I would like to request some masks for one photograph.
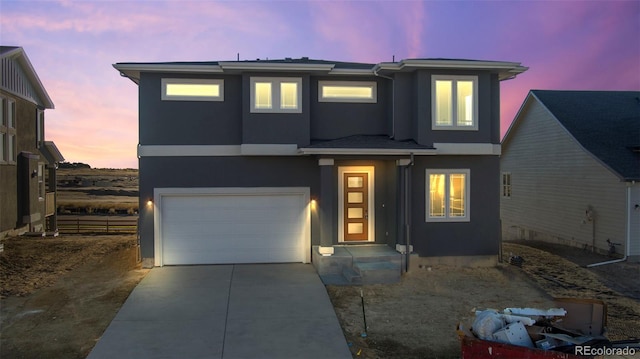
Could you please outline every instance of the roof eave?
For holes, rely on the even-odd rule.
[[[3,54],[2,53],[2,57],[16,57],[21,66],[25,69],[25,73],[29,80],[33,85],[42,103],[41,105],[46,109],[54,109],[55,105],[48,94],[34,68],[27,56],[26,53],[22,47],[17,47],[9,51]]]
[[[145,72],[161,72],[184,73],[222,73],[223,71],[219,65],[206,65],[184,64],[146,64],[124,63],[117,63],[112,65],[115,69],[119,71],[122,76],[127,77],[137,84],[139,83],[140,77],[140,73]]]
[[[463,60],[450,60],[444,59],[440,60],[416,59],[408,59],[398,62],[386,62],[380,63],[374,66],[373,71],[398,71],[418,69],[445,69],[468,70],[487,70],[499,73],[499,80],[507,80],[515,78],[518,75],[528,70],[529,67],[521,66],[521,63],[513,62],[487,61]]]
[[[410,154],[419,155],[433,155],[437,154],[437,149],[394,149],[372,148],[300,148],[299,152],[304,155],[412,155]]]
[[[310,71],[315,72],[329,72],[334,68],[335,64],[291,63],[272,63],[266,62],[262,63],[248,62],[244,62],[219,62],[219,67],[224,71],[265,71],[288,72],[300,72],[298,71],[306,72]]]

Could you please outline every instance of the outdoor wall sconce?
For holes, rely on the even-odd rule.
[[[153,201],[150,199],[149,199],[146,204],[147,204],[147,207],[151,207],[153,205]]]

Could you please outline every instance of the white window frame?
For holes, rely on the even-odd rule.
[[[512,192],[512,176],[510,172],[502,172],[501,177],[501,181],[502,197],[505,198],[511,198]]]
[[[3,139],[0,142],[0,163],[4,163],[15,164],[17,160],[17,133],[16,129],[17,125],[17,106],[15,100],[5,97],[0,97],[0,137]]]
[[[373,81],[318,81],[318,102],[334,102],[357,103],[377,103],[377,82]],[[325,86],[340,87],[357,87],[370,88],[372,92],[372,96],[368,98],[354,97],[347,96],[341,97],[325,97],[323,89]]]
[[[250,77],[250,113],[302,113],[302,77]],[[280,83],[296,83],[297,93],[297,104],[296,108],[281,108]],[[271,100],[272,108],[257,108],[255,101],[255,83],[271,83]]]
[[[181,78],[161,78],[161,99],[164,101],[224,101],[224,79],[203,79]],[[219,96],[211,96],[169,95],[167,93],[167,85],[171,84],[193,84],[216,85],[219,87]]]
[[[432,130],[451,130],[474,131],[478,130],[479,115],[478,108],[478,76],[446,75],[433,75],[431,81]],[[457,81],[472,81],[473,85],[473,109],[472,115],[473,125],[471,126],[458,125],[457,102]],[[452,109],[452,125],[437,125],[437,101],[436,84],[437,80],[452,81],[452,95],[451,99]]]
[[[425,222],[470,222],[470,194],[471,190],[470,183],[470,169],[425,169]],[[465,216],[457,217],[450,217],[449,211],[450,205],[449,187],[450,177],[451,174],[465,174],[465,193],[464,200]],[[445,217],[430,217],[430,175],[445,175],[445,191],[444,195],[445,205]]]

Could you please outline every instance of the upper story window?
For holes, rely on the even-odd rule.
[[[5,163],[14,163],[17,161],[16,152],[17,151],[16,144],[16,104],[14,100],[3,97],[0,97],[0,162]]]
[[[477,76],[452,76],[438,75],[432,77],[432,129],[437,130],[478,130],[478,80]]]
[[[470,169],[426,169],[426,222],[462,222],[470,220],[469,209]]]
[[[44,140],[44,111],[40,109],[37,110],[36,123],[36,138],[38,148],[41,145]]]
[[[224,80],[220,79],[187,79],[165,78],[161,80],[162,92],[162,100],[185,101],[224,101]]]
[[[319,81],[318,90],[319,95],[318,102],[344,102],[367,103],[377,103],[377,84],[373,81]]]
[[[250,77],[250,89],[251,113],[301,113],[301,96],[302,78],[283,78],[261,77]]]

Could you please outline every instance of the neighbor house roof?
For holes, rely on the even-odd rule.
[[[640,91],[571,91],[531,90],[525,102],[536,98],[582,147],[624,181],[640,180]],[[503,144],[509,140],[511,131],[520,117],[518,113],[511,127],[505,136]]]
[[[286,59],[227,61],[186,62],[141,62],[137,63],[131,62],[116,63],[112,66],[120,71],[121,75],[129,78],[137,84],[142,72],[204,73],[237,73],[243,71],[296,72],[313,72],[331,75],[376,75],[380,72],[388,73],[408,71],[419,69],[456,69],[492,71],[498,74],[500,80],[505,80],[513,78],[528,69],[519,63],[511,62],[455,59],[407,59],[396,62],[383,62],[378,64],[310,59],[305,57],[299,59],[285,58]]]
[[[2,75],[0,78],[0,88],[15,95],[48,109],[53,109],[54,105],[26,54],[22,47],[12,46],[0,46],[0,61],[2,65]],[[16,88],[16,76],[25,78],[29,83]],[[14,67],[14,63],[18,65]]]

